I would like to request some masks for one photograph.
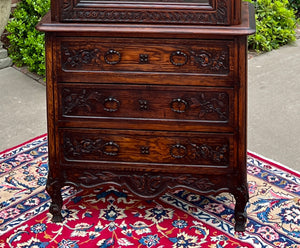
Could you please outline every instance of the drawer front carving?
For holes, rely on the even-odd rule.
[[[98,72],[109,71],[137,71],[174,73],[174,71],[178,73],[189,73],[227,75],[232,71],[234,53],[233,48],[233,41],[181,40],[176,41],[159,39],[154,40],[150,39],[116,39],[112,40],[105,38],[102,39],[98,38],[80,38],[69,40],[66,38],[59,43],[58,51],[61,63],[61,67],[63,71],[94,71]]]
[[[87,84],[83,85],[69,84],[59,84],[59,90],[60,108],[59,113],[62,118],[78,118],[85,117],[110,118],[114,117],[131,119],[142,118],[161,120],[179,120],[187,122],[192,121],[212,123],[226,125],[232,125],[233,121],[233,108],[234,104],[233,93],[233,89],[224,88],[192,87],[152,86],[128,85],[118,85],[108,84],[104,85],[96,84]]]
[[[177,165],[214,166],[228,167],[230,162],[232,162],[232,158],[233,136],[224,134],[220,135],[212,134],[196,133],[164,132],[138,131],[107,130],[97,130],[93,129],[89,130],[83,129],[60,129],[61,146],[63,147],[63,160],[69,162],[116,162],[120,163],[124,162],[137,163],[150,163],[166,165],[177,164]]]

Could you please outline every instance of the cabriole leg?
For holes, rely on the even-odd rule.
[[[63,202],[61,192],[62,185],[57,181],[52,179],[53,178],[48,177],[47,183],[46,190],[50,196],[52,201],[50,206],[49,211],[52,215],[52,219],[51,220],[56,223],[61,222],[62,222],[63,218],[61,213]]]
[[[245,231],[245,227],[247,219],[247,214],[245,210],[246,205],[249,199],[248,187],[244,185],[242,186],[240,186],[233,190],[233,194],[235,198],[236,202],[235,209],[235,231],[240,232],[241,232]]]

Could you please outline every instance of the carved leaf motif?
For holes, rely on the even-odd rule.
[[[215,97],[211,97],[213,98],[206,97],[205,93],[201,93],[198,98],[191,98],[192,105],[191,103],[190,106],[192,108],[198,108],[200,109],[199,113],[199,117],[200,119],[204,119],[205,115],[209,114],[210,113],[215,113],[219,116],[220,120],[228,120],[228,116],[229,112],[228,108],[225,107],[228,106],[228,95],[225,93],[220,93]]]
[[[64,137],[64,148],[65,156],[68,157],[76,157],[80,156],[84,154],[89,154],[96,153],[100,156],[104,155],[111,156],[117,156],[119,152],[119,145],[112,141],[107,142],[101,139],[91,140],[93,139],[85,139],[77,140],[76,138],[72,139],[69,137]]]
[[[200,175],[198,177],[194,175],[188,174],[164,174],[158,175],[155,173],[140,173],[136,172],[134,173],[122,172],[114,171],[116,172],[108,171],[95,171],[94,173],[87,171],[83,171],[75,174],[79,175],[78,178],[74,178],[74,174],[69,176],[69,180],[75,181],[79,181],[79,185],[86,187],[91,187],[105,183],[115,183],[119,185],[124,185],[128,187],[132,192],[138,195],[146,197],[154,197],[160,194],[169,188],[183,187],[187,187],[204,192],[208,192],[217,186],[207,178]]]
[[[96,101],[100,102],[101,98],[101,93],[100,93],[96,91],[92,91],[90,92],[84,89],[79,93],[72,92],[70,89],[64,89],[63,94],[63,113],[65,114],[69,114],[73,112],[76,108],[85,108],[87,112],[91,112],[92,110],[92,100],[96,100]]]
[[[199,158],[206,159],[210,160],[214,162],[227,162],[229,154],[228,153],[228,145],[225,144],[221,146],[217,146],[214,148],[208,145],[204,144],[191,144],[194,148],[194,152],[193,157],[194,155],[195,159]]]

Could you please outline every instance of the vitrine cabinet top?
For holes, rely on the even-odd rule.
[[[128,23],[157,24],[169,24],[222,25],[235,25],[241,23],[241,0],[51,0],[51,17],[52,21],[63,22],[85,22],[108,23]]]

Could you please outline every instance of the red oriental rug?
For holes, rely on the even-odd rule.
[[[48,211],[50,200],[45,188],[47,173],[47,136],[43,135],[19,146],[0,153],[0,248],[7,247],[30,248],[57,247],[64,248],[71,247],[75,248],[80,247],[126,247],[185,248],[196,247],[218,248],[225,247],[242,248],[251,247],[266,248],[270,247],[291,248],[300,248],[300,176],[297,172],[250,152],[248,154],[248,178],[250,197],[250,202],[247,206],[248,220],[246,231],[242,234],[234,232],[233,217],[233,197],[227,193],[223,193],[216,196],[204,196],[192,193],[185,190],[179,190],[173,194],[166,194],[159,198],[151,201],[145,201],[134,198],[132,194],[115,186],[108,186],[88,191],[84,190],[76,191],[70,187],[63,188],[64,204],[63,214],[64,222],[60,224],[55,224],[50,221],[50,215]]]

